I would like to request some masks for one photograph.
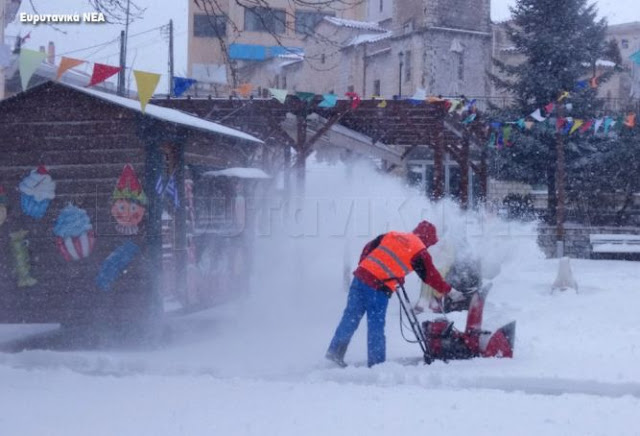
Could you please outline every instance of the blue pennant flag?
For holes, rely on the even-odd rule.
[[[160,175],[155,186],[155,189],[157,193],[160,197],[164,194],[165,188],[162,176]]]
[[[183,94],[192,86],[197,82],[197,80],[189,78],[177,77],[173,77],[173,94],[175,97],[179,97]]]
[[[165,189],[167,194],[173,201],[176,208],[180,205],[177,187],[176,186],[175,179],[174,175],[172,175],[169,180]]]
[[[575,90],[578,91],[583,90],[588,88],[589,84],[590,83],[586,80],[582,80],[577,82],[576,81]]]
[[[322,102],[318,105],[318,107],[323,108],[331,108],[336,106],[337,100],[337,95],[330,93],[328,94],[323,94],[323,98]]]

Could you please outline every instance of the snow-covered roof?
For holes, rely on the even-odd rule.
[[[386,32],[386,29],[382,28],[377,22],[359,21],[355,20],[344,19],[333,17],[329,17],[325,16],[323,19],[337,26],[346,27],[363,30],[373,30],[381,32]]]
[[[267,179],[271,177],[261,169],[255,168],[247,168],[235,167],[221,170],[208,171],[203,174],[205,176],[215,177],[219,176],[234,177],[249,179]]]
[[[353,46],[358,45],[364,43],[373,43],[389,38],[394,34],[390,31],[386,31],[385,33],[379,34],[381,33],[373,34],[366,34],[355,36],[346,46]]]
[[[263,141],[253,136],[235,129],[213,122],[205,120],[178,110],[158,106],[151,104],[146,105],[145,115],[154,118],[178,124],[185,126],[253,142],[263,143]],[[69,85],[63,85],[100,99],[138,112],[142,112],[139,101],[90,89]]]

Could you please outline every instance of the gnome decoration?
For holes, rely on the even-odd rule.
[[[0,186],[0,226],[2,226],[6,220],[7,214],[7,207],[6,209],[7,199],[6,194],[4,189],[3,186]]]
[[[132,166],[128,163],[124,168],[113,193],[112,200],[113,202],[111,212],[117,223],[116,230],[120,233],[126,235],[134,235],[138,233],[138,225],[142,221],[148,202],[147,198],[137,177]]]
[[[56,184],[52,179],[44,165],[40,165],[37,169],[31,171],[29,175],[22,180],[19,185],[19,189],[21,193],[21,206],[24,213],[29,216],[36,219],[40,219],[45,215],[50,203],[55,197],[55,190]]]

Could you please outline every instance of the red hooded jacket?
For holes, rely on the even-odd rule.
[[[430,246],[435,245],[438,241],[437,234],[435,226],[427,221],[421,221],[413,231],[414,234],[418,236],[425,245],[425,249],[420,251],[412,258],[411,265],[423,282],[432,287],[440,293],[447,293],[451,290],[451,286],[444,280],[434,265],[431,257],[427,250]],[[386,285],[378,280],[375,276],[367,270],[359,266],[354,272],[355,277],[368,286],[377,289],[384,291],[390,291]],[[366,244],[361,254],[359,263],[373,251],[380,243],[385,234],[383,234]]]

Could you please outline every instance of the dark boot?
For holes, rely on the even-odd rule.
[[[346,352],[348,344],[338,346],[336,350],[328,350],[325,356],[327,359],[333,362],[342,368],[346,367],[348,365],[344,361],[344,356]]]

